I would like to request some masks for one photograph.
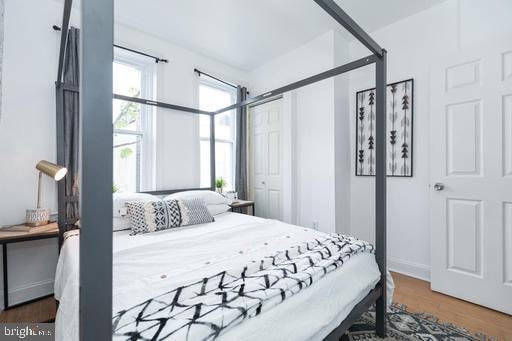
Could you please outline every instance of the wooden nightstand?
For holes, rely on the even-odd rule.
[[[8,295],[8,273],[7,250],[7,244],[36,240],[51,238],[58,238],[59,232],[57,223],[51,223],[43,226],[29,228],[31,229],[27,231],[24,231],[25,225],[12,226],[8,228],[0,229],[0,244],[2,245],[3,265],[3,276],[4,310],[42,298],[36,298],[26,302],[22,302],[15,305],[9,306]]]
[[[238,199],[235,199],[230,206],[232,210],[230,211],[235,212],[236,209],[239,213],[243,213],[243,209],[246,208],[251,207],[251,211],[253,216],[255,215],[255,203],[254,201],[250,201]],[[246,212],[248,212],[247,209]]]

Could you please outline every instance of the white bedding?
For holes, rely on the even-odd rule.
[[[232,267],[238,264],[250,262],[323,234],[317,231],[283,223],[234,213],[226,213],[215,217],[216,221],[212,223],[134,236],[130,236],[128,231],[114,232],[113,314],[178,286]],[[321,340],[345,318],[351,310],[378,282],[380,274],[373,254],[364,253],[355,256],[341,268],[328,274],[312,286],[289,298],[274,308],[252,319],[247,320],[221,336],[219,340]],[[56,320],[56,340],[78,340],[78,273],[79,237],[71,237],[64,243],[58,262],[55,285],[55,296],[60,302]],[[389,285],[388,302],[391,299],[393,285]]]

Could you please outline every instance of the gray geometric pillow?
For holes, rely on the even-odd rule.
[[[141,202],[126,202],[127,210],[131,225],[131,235],[133,235],[163,230],[178,227],[180,226],[181,218],[181,214],[180,209],[176,200],[170,200],[166,201],[162,200],[157,201]]]
[[[194,225],[197,224],[209,223],[214,221],[213,217],[210,213],[203,198],[191,198],[189,199],[183,199],[177,200],[181,215],[181,222],[180,226]]]

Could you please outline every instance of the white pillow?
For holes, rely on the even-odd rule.
[[[130,229],[131,225],[130,220],[127,214],[127,208],[126,203],[133,201],[152,201],[159,200],[158,197],[151,195],[152,194],[127,192],[125,193],[113,193],[113,231],[117,231]]]
[[[219,205],[223,204],[227,205],[231,204],[231,200],[218,193],[213,191],[203,190],[194,190],[190,191],[187,191],[171,194],[165,197],[164,200],[179,199],[199,198],[203,199],[207,206],[212,205]]]
[[[128,192],[124,193],[113,193],[113,217],[122,217],[127,216],[126,203],[132,201],[155,201],[160,199],[150,194],[142,193],[137,193]]]
[[[127,230],[131,229],[131,222],[128,216],[124,217],[113,217],[113,231],[116,231]]]
[[[219,214],[224,213],[230,210],[231,209],[229,205],[225,204],[217,204],[215,205],[207,205],[207,208],[211,215],[214,216]]]

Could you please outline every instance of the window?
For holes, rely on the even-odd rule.
[[[114,179],[114,191],[127,192],[135,192],[145,189],[153,188],[154,177],[153,172],[154,157],[153,152],[153,110],[150,106],[119,100],[113,100],[113,115],[114,137],[113,145]],[[122,95],[152,99],[154,86],[154,63],[125,53],[115,56],[113,67],[113,93]]]
[[[234,177],[235,171],[235,144],[236,136],[235,123],[236,112],[233,110],[215,116],[216,176],[218,178],[222,177],[227,183],[225,190],[235,190],[235,181]],[[236,89],[205,80],[201,79],[199,87],[199,106],[201,110],[213,111],[227,106],[236,102]],[[201,187],[210,187],[210,117],[201,114],[200,121],[200,141]]]

